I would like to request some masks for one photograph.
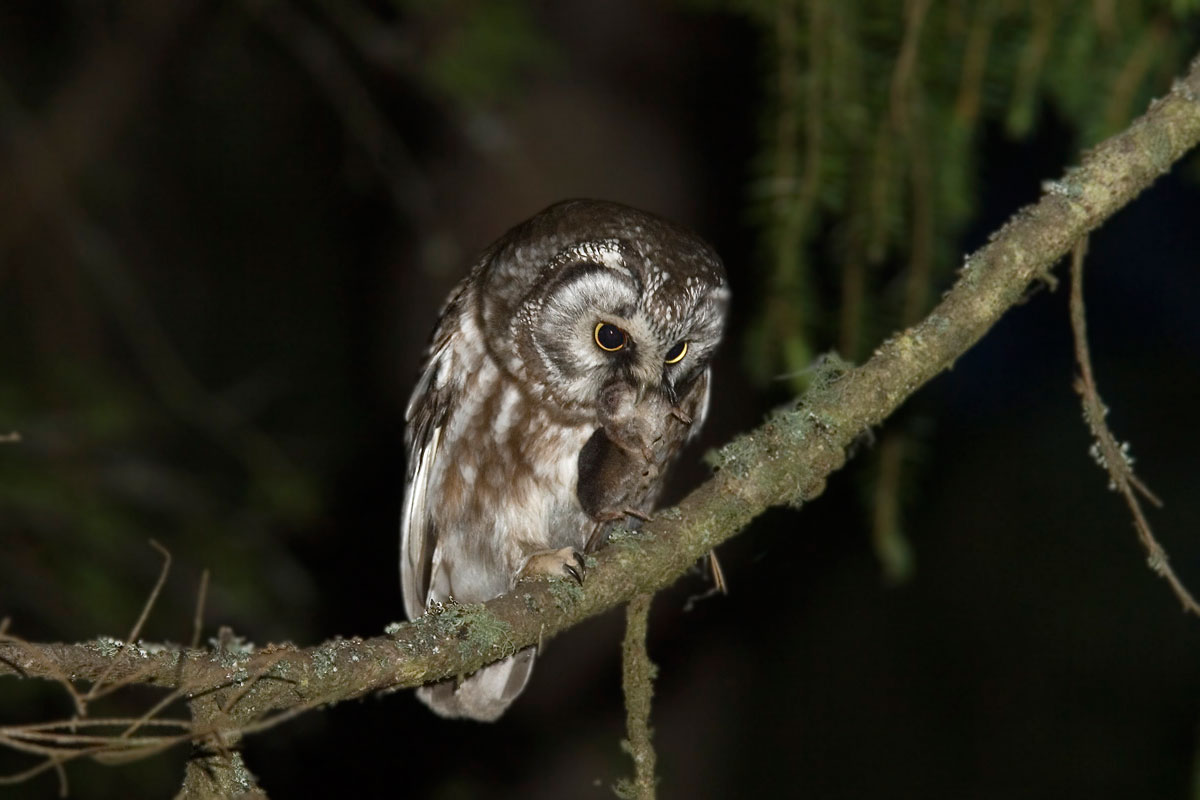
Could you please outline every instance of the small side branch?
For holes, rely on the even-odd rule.
[[[625,698],[628,739],[622,743],[634,762],[634,775],[632,780],[622,779],[615,788],[618,795],[629,800],[652,800],[655,796],[655,765],[656,759],[649,722],[653,692],[653,683],[657,670],[647,651],[646,645],[648,618],[653,596],[649,593],[635,596],[627,605],[625,638],[623,644],[623,689]]]
[[[1109,474],[1111,488],[1122,495],[1130,511],[1140,539],[1148,554],[1148,566],[1168,582],[1185,610],[1200,616],[1200,607],[1169,564],[1167,553],[1154,536],[1139,502],[1139,494],[1157,507],[1162,503],[1134,473],[1128,443],[1119,443],[1105,421],[1108,410],[1100,397],[1094,376],[1087,339],[1085,308],[1083,297],[1083,265],[1088,241],[1084,236],[1076,244],[1072,253],[1070,311],[1076,356],[1081,373],[1074,386],[1082,399],[1084,418],[1095,439],[1091,452],[1094,458]]]
[[[136,642],[144,625],[150,614],[164,585],[170,570],[172,559],[170,552],[155,540],[151,539],[148,543],[163,556],[163,563],[159,576],[144,605],[142,611],[125,641],[131,643]],[[85,703],[106,695],[123,684],[114,685],[108,692],[101,690],[118,660],[114,659],[108,662],[108,667],[93,684],[84,698]]]
[[[202,572],[197,592],[197,597],[193,621],[193,632],[191,640],[190,649],[194,650],[198,648],[201,640],[203,629],[204,610],[207,597],[207,593],[210,576],[210,572],[206,567]]]
[[[217,798],[237,798],[241,800],[267,800],[267,795],[247,767],[240,751],[228,750],[221,752],[198,754],[187,763],[183,787],[174,800],[213,800]]]

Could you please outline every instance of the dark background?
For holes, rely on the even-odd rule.
[[[417,67],[465,45],[421,15],[375,9],[404,35],[376,41],[332,4],[93,4],[61,1],[0,5],[0,432],[20,431],[22,443],[0,445],[0,613],[31,641],[125,636],[161,566],[149,536],[172,550],[174,569],[143,637],[187,642],[200,570],[211,569],[205,638],[223,624],[255,642],[374,635],[402,615],[397,566],[404,405],[440,301],[487,243],[547,204],[572,195],[621,200],[687,224],[710,240],[727,261],[735,296],[731,334],[717,362],[710,424],[677,472],[675,498],[705,477],[699,457],[788,399],[786,384],[755,385],[740,364],[764,275],[754,218],[744,210],[762,131],[766,61],[759,33],[739,16],[660,4],[567,2],[530,13],[553,47],[495,56],[519,78],[501,88]],[[975,348],[911,400],[899,420],[919,442],[906,471],[906,531],[917,561],[913,577],[897,587],[884,580],[868,539],[869,445],[804,511],[773,510],[720,550],[731,594],[684,606],[708,586],[698,572],[656,599],[649,647],[660,668],[654,714],[662,797],[1188,797],[1193,790],[1200,701],[1200,628],[1149,569],[1125,508],[1092,461],[1076,395],[1065,289],[1036,291]],[[523,698],[495,726],[439,720],[406,692],[339,705],[249,739],[246,759],[271,796],[602,797],[630,765],[619,747],[624,721],[619,685],[620,613],[589,621],[550,643]],[[1150,518],[1185,583],[1200,588],[1199,435],[1193,422],[1200,391],[1200,192],[1178,169],[1117,216],[1092,238],[1086,283],[1093,358],[1116,435],[1131,442],[1141,476],[1167,503]],[[968,253],[1078,156],[1073,127],[1047,102],[1031,137],[1018,143],[993,125],[979,137],[978,211],[958,247]],[[179,786],[184,750],[129,767],[68,766],[73,797],[170,797]],[[61,689],[9,680],[0,683],[0,724],[69,715]],[[0,797],[52,797],[57,785],[47,774]],[[137,714],[152,700],[133,691],[112,712]],[[0,767],[11,773],[31,762],[0,752]]]

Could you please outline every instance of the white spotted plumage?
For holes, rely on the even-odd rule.
[[[708,365],[723,329],[728,294],[721,262],[709,247],[691,233],[641,211],[600,201],[570,201],[553,206],[511,231],[489,249],[445,305],[407,411],[408,474],[402,515],[401,566],[406,610],[411,618],[424,613],[431,603],[483,602],[509,590],[542,554],[598,546],[611,525],[636,523],[625,512],[647,513],[654,505],[666,467],[703,419],[709,392]],[[530,648],[465,678],[423,687],[417,694],[440,715],[488,720],[498,717],[526,685],[536,650]],[[617,326],[625,339],[616,352],[600,348],[594,338],[598,325]],[[686,340],[688,357],[668,365],[664,355]]]

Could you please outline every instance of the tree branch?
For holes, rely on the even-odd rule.
[[[99,640],[76,644],[32,644],[0,635],[0,674],[56,679],[66,674],[83,681],[137,682],[191,692],[195,731],[254,731],[306,709],[382,690],[408,687],[469,672],[638,596],[669,585],[701,557],[773,505],[797,505],[820,494],[827,476],[844,464],[846,446],[893,413],[901,403],[973,345],[1078,240],[1126,204],[1200,140],[1200,58],[1184,78],[1124,132],[1100,144],[1060,180],[1048,182],[1040,202],[1017,213],[983,248],[966,259],[956,284],[926,319],[885,341],[866,364],[852,369],[833,358],[825,359],[807,396],[713,454],[717,473],[674,508],[663,511],[639,533],[617,532],[608,546],[589,560],[589,579],[583,589],[561,581],[522,582],[514,592],[481,605],[452,605],[412,622],[390,625],[387,636],[333,640],[308,649],[286,644],[261,648],[230,646],[211,652]]]
[[[626,609],[626,631],[623,647],[622,667],[627,723],[627,739],[623,744],[634,764],[633,779],[621,779],[616,786],[617,795],[628,800],[654,800],[656,795],[655,752],[652,741],[652,730],[649,724],[653,693],[653,682],[657,672],[656,666],[650,659],[646,644],[649,613],[653,599],[653,594],[642,594],[631,600]]]
[[[1074,387],[1082,399],[1084,419],[1094,438],[1091,453],[1094,459],[1110,476],[1110,489],[1120,493],[1127,504],[1140,539],[1147,552],[1149,567],[1167,581],[1186,611],[1200,616],[1200,607],[1171,567],[1166,551],[1156,539],[1138,501],[1139,494],[1156,506],[1162,506],[1161,502],[1135,474],[1128,442],[1119,443],[1106,422],[1108,410],[1099,393],[1095,379],[1088,345],[1083,287],[1083,268],[1087,245],[1087,239],[1080,239],[1074,248],[1071,265],[1070,315],[1075,343],[1076,359],[1081,371]]]

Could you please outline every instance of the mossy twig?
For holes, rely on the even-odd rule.
[[[1162,503],[1134,473],[1128,443],[1119,443],[1105,421],[1108,410],[1100,397],[1094,376],[1087,339],[1085,307],[1083,296],[1083,265],[1088,241],[1085,236],[1077,242],[1072,254],[1070,314],[1080,375],[1074,386],[1083,402],[1083,416],[1095,440],[1091,450],[1093,457],[1109,474],[1110,488],[1122,495],[1130,511],[1139,537],[1147,552],[1149,567],[1167,581],[1186,611],[1200,616],[1200,607],[1171,567],[1165,550],[1154,536],[1138,499],[1138,493],[1158,507]]]
[[[617,795],[628,800],[652,800],[655,796],[655,767],[656,759],[649,720],[652,705],[653,683],[657,670],[648,653],[646,644],[648,620],[653,594],[637,595],[628,604],[626,610],[626,630],[623,646],[623,687],[626,708],[627,740],[622,743],[634,763],[634,778],[621,780],[616,787]]]

